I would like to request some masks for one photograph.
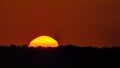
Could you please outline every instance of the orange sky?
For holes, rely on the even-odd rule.
[[[20,45],[24,44],[28,44],[32,39],[40,35],[49,35],[55,38],[59,41],[59,43],[63,45],[67,44],[71,44],[83,46],[91,45],[94,46],[119,46],[120,44],[120,0],[1,0],[0,3],[0,45],[4,45],[15,44]]]

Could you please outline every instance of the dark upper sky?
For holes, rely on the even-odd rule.
[[[8,45],[12,43],[14,44],[21,45],[25,43],[27,44],[34,38],[40,35],[49,35],[55,38],[59,41],[59,43],[63,45],[66,44],[73,44],[83,46],[91,45],[96,46],[116,46],[120,45],[120,0],[1,0],[0,3],[0,45]]]

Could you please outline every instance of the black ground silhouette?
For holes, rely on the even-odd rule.
[[[7,47],[1,46],[0,49],[0,68],[4,68],[8,67],[15,68],[107,68],[111,67],[115,68],[120,65],[120,47],[106,48],[101,48],[85,47],[76,47],[71,45],[65,46],[61,46],[57,48],[44,48],[40,47],[36,48],[29,48],[25,45],[22,47],[17,46],[13,45],[9,46],[11,47]]]

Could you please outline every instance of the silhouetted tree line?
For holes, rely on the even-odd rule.
[[[10,47],[0,46],[0,68],[12,67],[13,68],[108,68],[110,67],[117,68],[115,67],[119,68],[120,62],[120,47],[104,48],[87,47],[78,47],[70,45],[64,46],[60,46],[56,48],[44,48],[40,47],[36,48],[30,47],[29,49],[27,45],[23,45],[22,47],[11,44]]]

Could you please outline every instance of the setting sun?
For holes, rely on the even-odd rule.
[[[55,39],[49,36],[40,36],[34,39],[30,42],[29,47],[40,47],[38,46],[42,47],[46,47],[44,48],[51,47],[58,47],[59,44],[58,43]]]

